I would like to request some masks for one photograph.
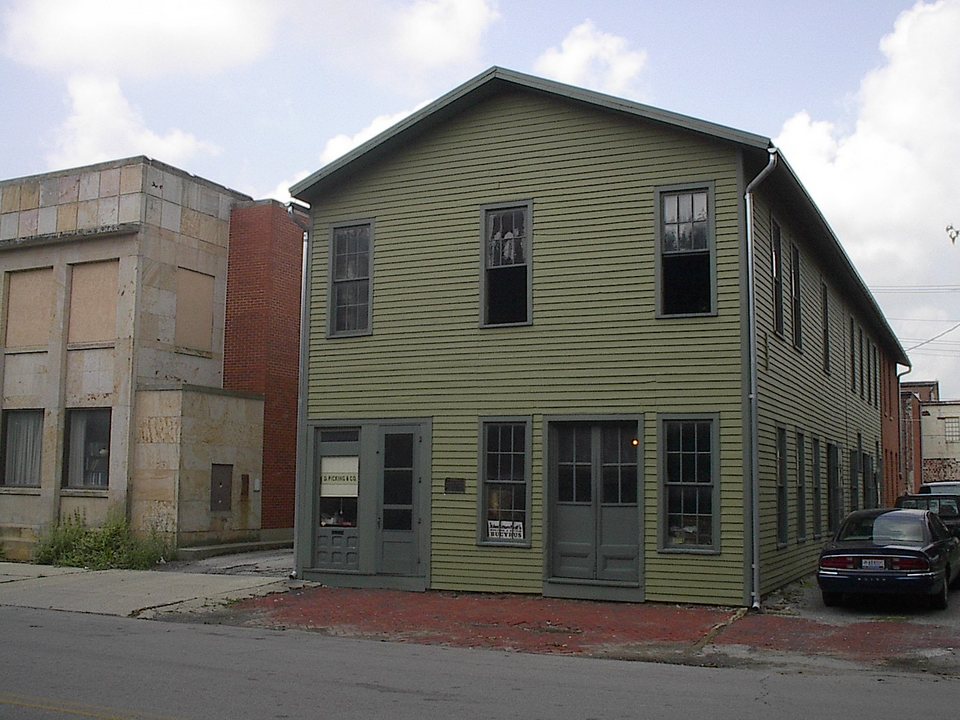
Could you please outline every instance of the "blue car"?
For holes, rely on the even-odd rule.
[[[830,606],[838,604],[845,594],[867,595],[884,594],[927,596],[933,608],[944,609],[948,606],[950,586],[955,585],[960,574],[960,530],[950,531],[936,514],[927,510],[886,508],[852,512],[846,517],[833,540],[821,551],[817,576],[824,604]]]

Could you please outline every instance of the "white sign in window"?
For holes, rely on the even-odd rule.
[[[488,538],[493,539],[501,539],[522,540],[524,537],[523,521],[506,521],[488,520]]]
[[[358,497],[359,460],[358,456],[333,456],[321,458],[320,497]]]

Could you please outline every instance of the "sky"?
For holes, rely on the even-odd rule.
[[[948,226],[960,227],[960,0],[751,0],[550,0],[163,0],[0,0],[0,178],[6,179],[143,154],[259,198],[287,199],[289,186],[405,116],[494,65],[578,85],[772,138],[812,195],[883,310],[914,365],[906,380],[939,380],[942,399],[960,399],[960,238],[953,244]]]

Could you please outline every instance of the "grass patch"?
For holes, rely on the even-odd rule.
[[[169,546],[155,531],[146,537],[140,537],[133,534],[122,513],[111,512],[102,527],[89,527],[83,515],[78,511],[54,527],[38,541],[35,559],[38,564],[88,568],[96,570],[109,569],[149,569],[170,555]]]

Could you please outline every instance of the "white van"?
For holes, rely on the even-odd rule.
[[[919,493],[924,494],[937,494],[960,495],[960,481],[940,481],[942,482],[923,483],[919,489]]]

